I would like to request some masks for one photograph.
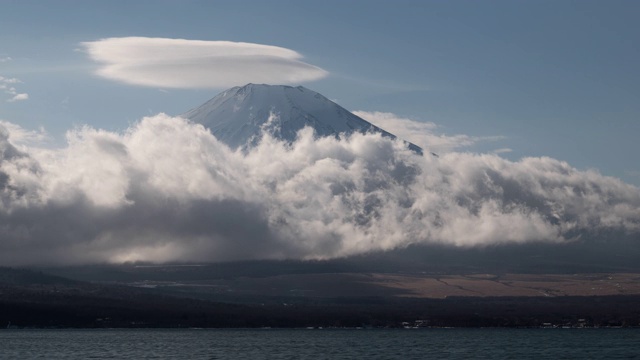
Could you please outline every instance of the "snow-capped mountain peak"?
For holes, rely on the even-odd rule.
[[[233,148],[237,148],[251,145],[265,129],[280,139],[291,142],[295,140],[298,131],[306,126],[313,127],[317,136],[337,136],[344,133],[349,134],[353,132],[380,132],[385,136],[396,137],[355,115],[318,93],[301,86],[295,87],[280,85],[248,84],[241,87],[233,87],[219,94],[199,107],[191,110],[181,116],[209,128],[216,138]],[[419,147],[409,144],[414,151],[422,152]]]

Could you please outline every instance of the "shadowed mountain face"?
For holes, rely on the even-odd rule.
[[[181,116],[209,128],[215,137],[234,149],[244,146],[256,144],[264,130],[276,138],[289,142],[295,141],[298,131],[305,127],[312,127],[318,137],[335,136],[357,132],[376,132],[395,139],[395,136],[357,116],[318,93],[301,86],[296,87],[277,85],[249,84],[242,87],[236,87],[226,90],[204,104]],[[421,149],[413,144],[408,144],[412,150],[421,153]]]

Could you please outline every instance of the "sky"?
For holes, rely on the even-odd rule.
[[[278,249],[265,257],[334,257],[367,251],[366,242],[377,241],[376,250],[406,245],[409,234],[462,245],[496,242],[563,241],[594,224],[616,224],[628,230],[638,228],[640,165],[635,156],[640,153],[640,71],[637,65],[640,53],[640,4],[636,1],[240,1],[0,1],[0,115],[5,163],[0,182],[4,187],[3,220],[17,243],[3,246],[9,256],[30,252],[29,241],[47,250],[50,232],[71,240],[59,249],[93,254],[91,260],[198,259],[197,251],[228,253],[229,258],[250,258],[242,248],[202,246],[205,231],[183,231],[200,225],[176,220],[202,206],[216,213],[222,204],[255,219],[247,234],[265,234],[265,249]],[[265,160],[259,153],[233,155],[188,123],[172,118],[203,103],[225,89],[250,82],[306,86],[395,134],[443,154],[441,165],[408,160],[400,149],[379,155],[423,172],[436,171],[441,179],[421,178],[421,191],[414,188],[408,193],[427,202],[437,195],[450,211],[433,210],[435,224],[448,216],[452,224],[427,234],[412,228],[417,220],[395,221],[408,209],[374,216],[409,230],[383,244],[367,235],[385,228],[381,222],[361,233],[362,224],[303,218],[315,212],[329,216],[331,207],[310,208],[288,230],[274,231],[273,223],[285,210],[287,202],[304,192],[286,178],[266,170],[258,175],[246,169]],[[140,147],[138,140],[153,143],[154,136],[164,136],[160,120],[171,118],[174,133],[203,138],[199,154],[224,153],[230,163],[184,163],[185,172],[198,174],[198,165],[210,170],[199,182],[168,175],[165,168],[143,165],[162,154],[161,149]],[[129,225],[124,219],[139,206],[176,225],[162,234],[187,237],[196,250],[179,252],[170,240],[157,244],[144,239],[164,236]],[[33,219],[47,214],[79,219],[66,224],[79,228],[73,234],[57,225],[35,229]],[[184,213],[173,214],[148,193],[151,188],[175,195],[166,201],[190,204]],[[350,178],[364,190],[349,197],[369,210],[367,183],[351,170],[334,176]],[[323,227],[307,246],[291,246],[290,240],[311,227],[309,221],[320,221]],[[363,143],[383,141],[365,137],[326,146],[361,155]],[[242,179],[250,174],[259,181],[237,188],[211,175],[226,167],[229,178]],[[137,247],[117,252],[110,244],[125,236],[140,238]],[[267,200],[260,187],[271,180],[289,190]],[[401,204],[405,189],[382,194],[379,204]],[[332,160],[378,169],[376,159],[367,159],[363,166],[349,156]],[[175,151],[164,155],[167,168],[183,163]],[[313,171],[315,164],[302,161],[287,172]],[[398,184],[397,174],[382,172],[381,184]],[[80,220],[104,224],[104,229],[81,229]],[[475,237],[468,237],[487,217],[494,219]],[[516,223],[508,236],[495,235],[509,223]],[[285,151],[276,144],[263,144],[263,151]],[[310,151],[303,137],[293,151]],[[508,193],[509,201],[497,204],[491,201]],[[215,228],[229,243],[231,238],[220,225]],[[478,185],[480,173],[493,184]],[[537,188],[535,196],[523,190],[529,185]],[[247,208],[248,188],[255,192]],[[120,151],[131,155],[126,161],[119,158]],[[129,210],[103,215],[116,208]],[[347,244],[344,237],[361,239]],[[223,188],[235,195],[225,198]],[[461,216],[463,210],[474,216]]]

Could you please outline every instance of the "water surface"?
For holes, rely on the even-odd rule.
[[[575,358],[596,359],[640,359],[640,329],[484,329],[354,330],[253,329],[231,330],[227,329],[205,330],[162,330],[148,329],[130,330],[109,329],[105,330],[0,330],[0,358],[5,359],[259,359],[440,359],[571,359]]]

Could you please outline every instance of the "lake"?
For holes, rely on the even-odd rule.
[[[183,330],[163,329],[107,329],[103,330],[0,330],[0,359],[257,359],[440,359],[444,358],[451,359],[570,359],[574,358],[597,359],[640,359],[640,329],[360,329],[326,329],[322,330],[290,329],[187,329]]]

